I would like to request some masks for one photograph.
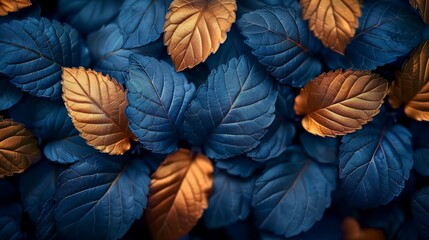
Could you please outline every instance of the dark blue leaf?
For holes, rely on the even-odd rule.
[[[344,56],[325,49],[327,53],[324,54],[326,62],[331,69],[336,69],[340,68],[347,69],[349,68],[363,70],[372,70],[379,66],[395,61],[397,58],[406,54],[413,48],[417,46],[423,39],[422,35],[424,27],[423,23],[418,15],[392,2],[380,0],[380,1],[365,2],[364,6],[362,10],[362,15],[359,19],[359,26],[353,39],[346,49]]]
[[[130,128],[143,146],[147,149],[157,153],[167,154],[178,150],[178,142],[181,135],[185,112],[195,92],[195,86],[188,83],[184,75],[175,71],[173,67],[165,62],[149,57],[135,54],[130,57],[129,79],[126,81],[128,105],[126,113],[130,123]]]
[[[21,225],[19,221],[9,216],[0,216],[0,235],[1,239],[14,240],[25,239],[24,235],[21,231]]]
[[[413,197],[411,203],[412,212],[414,221],[414,223],[420,236],[424,239],[429,239],[429,187],[425,187],[417,192]]]
[[[214,159],[222,159],[242,154],[254,148],[259,144],[259,140],[265,135],[267,129],[274,119],[275,102],[277,97],[277,91],[263,67],[247,57],[243,56],[238,59],[234,58],[228,62],[228,65],[222,65],[217,69],[212,71],[208,78],[207,83],[201,86],[198,90],[197,95],[190,105],[185,117],[185,128],[186,136],[190,143],[196,146],[204,145],[205,152],[208,157]]]
[[[421,121],[412,121],[409,127],[410,132],[412,133],[413,139],[413,146],[416,148],[422,148],[429,147],[429,137],[428,139],[429,133],[429,122]]]
[[[314,159],[321,163],[332,164],[338,164],[338,156],[337,158],[338,152],[339,142],[337,138],[325,138],[304,132],[299,137],[300,142],[303,148],[308,155]]]
[[[216,167],[222,169],[226,170],[229,174],[242,177],[245,178],[249,177],[257,170],[263,167],[264,165],[263,163],[254,161],[250,158],[246,156],[242,155],[240,156],[234,157],[226,159],[218,160],[217,159],[216,166]]]
[[[21,90],[20,92],[20,90],[10,83],[8,79],[2,79],[1,80],[2,76],[0,76],[0,111],[9,109],[11,107],[17,103],[22,97],[23,95]]]
[[[208,207],[204,213],[204,221],[209,228],[217,228],[226,226],[239,220],[245,220],[249,215],[255,178],[241,179],[243,178],[234,177],[226,173],[221,170],[217,170],[214,175],[213,180],[213,189],[209,201]]]
[[[331,202],[331,193],[336,187],[336,180],[337,172],[334,166],[320,164],[314,161],[310,158],[300,149],[294,147],[289,149],[285,152],[283,161],[270,161],[264,172],[256,181],[252,205],[254,209],[255,220],[258,227],[263,230],[267,230],[276,234],[291,237],[309,229],[314,225],[316,221],[320,220],[326,208],[330,206]]]
[[[126,160],[122,157],[102,154],[96,154],[85,158],[72,165],[59,176],[59,185],[54,197],[57,201],[57,205],[54,211],[57,228],[63,238],[70,239],[116,239],[122,237],[128,230],[134,220],[140,218],[146,205],[147,200],[148,186],[150,181],[149,174],[149,168],[144,165],[143,161],[135,160]]]
[[[293,109],[295,95],[292,92],[290,87],[283,85],[279,84],[277,85],[278,89],[278,97],[276,103],[276,116],[284,120],[294,120],[295,116],[295,113]]]
[[[414,167],[418,173],[424,176],[428,177],[429,175],[429,147],[427,148],[422,148],[415,150],[414,155]]]
[[[70,164],[75,162],[88,155],[98,152],[97,150],[87,144],[85,140],[76,133],[75,135],[68,136],[48,143],[44,146],[43,151],[45,155],[49,160],[62,164]]]
[[[307,23],[303,21],[301,14],[301,10],[279,6],[275,7],[269,7],[245,14],[237,22],[242,34],[246,38],[245,43],[253,49],[252,53],[256,56],[261,64],[265,66],[270,73],[279,81],[284,84],[288,84],[294,87],[302,87],[307,82],[316,76],[321,72],[321,62],[313,56],[312,52],[318,48],[319,44],[310,33]]]
[[[297,2],[295,1],[297,0],[237,0],[237,3],[238,7],[237,11],[239,15],[259,9],[263,8],[267,6],[271,6],[280,5],[289,6]]]
[[[124,36],[124,47],[131,48],[140,47],[158,39],[163,31],[163,27],[167,10],[172,0],[147,0],[143,1],[139,0],[125,0],[120,10],[118,18],[118,24]]]
[[[36,233],[37,239],[44,240],[48,240],[61,239],[59,234],[57,231],[54,214],[54,209],[56,202],[53,198],[51,198],[43,205],[41,214],[39,216],[38,221],[36,227]]]
[[[84,54],[81,40],[76,30],[67,25],[62,25],[55,20],[51,21],[45,18],[39,20],[32,18],[22,20],[15,20],[9,23],[2,24],[0,34],[0,72],[11,77],[11,83],[25,91],[33,95],[55,99],[61,96],[61,82],[62,67],[82,66],[82,59],[88,58]]]
[[[369,208],[387,204],[396,196],[401,192],[405,185],[405,180],[409,179],[410,171],[413,165],[411,135],[409,131],[400,125],[395,125],[391,127],[382,118],[378,118],[366,125],[360,130],[354,133],[349,134],[343,137],[339,155],[340,176],[343,193],[350,204],[362,208]]]

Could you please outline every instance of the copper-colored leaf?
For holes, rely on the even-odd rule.
[[[152,176],[148,201],[148,206],[144,214],[146,220],[153,238],[156,240],[162,240],[177,239],[189,232],[197,222],[202,215],[203,211],[208,205],[208,198],[212,188],[212,177],[213,167],[211,162],[203,154],[192,154],[189,150],[181,149],[175,153],[169,155]]]
[[[398,108],[402,105],[406,105],[404,110],[407,116],[419,121],[429,121],[429,40],[420,45],[417,49],[415,49],[409,58],[403,65],[401,70],[395,75],[395,79],[390,89],[389,96],[389,102],[394,108]]]
[[[15,173],[20,173],[24,171],[32,164],[41,159],[41,153],[38,147],[37,142],[32,133],[21,124],[8,119],[4,120],[0,120],[0,178],[13,175]]]
[[[300,0],[303,10],[303,17],[305,20],[309,20],[309,27],[316,37],[320,39],[325,47],[328,47],[339,53],[344,53],[346,47],[353,37],[358,26],[358,19],[361,15],[359,0]]]
[[[410,4],[415,8],[419,10],[424,22],[429,25],[429,0],[410,0]]]
[[[121,154],[130,149],[130,140],[133,136],[128,127],[128,121],[125,112],[127,104],[126,94],[122,86],[108,76],[104,76],[98,72],[80,67],[81,68],[63,68],[62,82],[63,98],[66,107],[75,127],[81,134],[88,144],[103,152],[111,154]]]
[[[382,230],[374,228],[367,228],[361,229],[360,224],[354,218],[348,217],[343,220],[342,226],[343,234],[343,239],[346,240],[383,240],[387,239],[385,234]]]
[[[216,52],[220,44],[226,40],[227,34],[236,18],[235,12],[237,7],[235,0],[173,0],[165,17],[164,32],[164,42],[168,47],[168,51],[176,67],[177,71],[181,71],[187,68],[191,68],[200,63],[205,61],[210,54]]]
[[[21,9],[32,5],[32,4],[30,0],[0,0],[0,16],[5,16],[10,12],[15,12]]]
[[[387,94],[388,82],[377,74],[373,74],[369,71],[355,71],[349,70],[343,71],[340,69],[322,74],[307,84],[295,99],[294,109],[297,115],[306,115],[302,121],[303,126],[307,131],[316,135],[325,136],[332,136],[343,135],[355,131],[371,120],[373,116],[377,114],[385,96]]]

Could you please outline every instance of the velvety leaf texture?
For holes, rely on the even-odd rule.
[[[57,227],[63,238],[70,239],[117,239],[122,237],[128,230],[134,220],[140,218],[146,205],[146,196],[148,192],[149,179],[149,170],[142,161],[136,160],[129,160],[124,157],[111,156],[103,154],[94,154],[83,159],[73,165],[59,176],[59,185],[55,195],[57,202],[54,212]]]
[[[336,168],[331,166],[320,164],[309,158],[303,151],[298,148],[291,148],[284,153],[284,160],[270,162],[262,175],[256,180],[254,193],[252,203],[256,223],[259,228],[265,230],[287,237],[291,237],[309,229],[313,226],[316,221],[320,220],[326,208],[330,206],[331,202],[331,193],[336,187]]]
[[[251,12],[242,16],[237,22],[242,34],[246,38],[245,43],[252,48],[252,53],[257,57],[259,62],[266,67],[269,72],[279,81],[284,84],[288,84],[298,88],[304,86],[307,81],[318,75],[321,71],[321,64],[318,59],[312,55],[312,51],[318,48],[318,45],[302,18],[300,11],[282,6],[269,7]]]
[[[141,55],[133,55],[130,57],[129,80],[125,81],[128,90],[127,95],[129,104],[126,111],[127,116],[130,122],[130,127],[132,131],[143,145],[147,149],[157,153],[167,154],[177,150],[179,140],[181,135],[185,112],[195,92],[195,85],[188,83],[184,74],[175,72],[174,68],[165,62]]]
[[[277,97],[277,92],[270,78],[263,68],[254,61],[244,56],[237,59],[235,58],[229,61],[227,65],[222,65],[217,69],[211,72],[206,84],[202,85],[199,89],[195,98],[191,103],[186,114],[185,123],[185,128],[186,136],[190,143],[197,146],[204,145],[205,152],[209,158],[221,159],[239,155],[254,148],[259,144],[259,140],[265,135],[267,129],[274,119],[275,102]]]
[[[264,164],[263,163],[252,160],[251,158],[244,155],[234,157],[225,159],[221,159],[217,160],[216,164],[216,168],[223,169],[227,172],[232,175],[239,176],[245,178],[249,177],[253,174],[259,169],[263,168]]]
[[[2,76],[0,76],[0,111],[8,109],[14,105],[22,98],[23,94],[23,93],[6,79],[2,79],[1,80]]]
[[[412,212],[414,220],[414,223],[417,229],[419,234],[422,239],[428,239],[429,237],[429,188],[425,187],[417,192],[413,197],[411,202]]]
[[[82,52],[83,46],[80,38],[76,30],[67,25],[63,25],[56,21],[43,18],[39,20],[32,18],[2,24],[0,34],[0,72],[11,77],[10,82],[24,91],[28,92],[33,95],[55,99],[61,97],[61,67],[79,66],[87,56]]]

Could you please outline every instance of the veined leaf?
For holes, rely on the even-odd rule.
[[[21,9],[32,5],[32,4],[30,0],[0,0],[0,16],[6,16],[7,14],[11,12],[15,12]]]
[[[22,91],[21,91],[12,84],[10,83],[8,79],[2,79],[1,80],[2,76],[0,76],[0,111],[9,109],[11,107],[17,103],[21,99],[23,95]]]
[[[18,123],[8,119],[4,120],[0,120],[0,178],[13,175],[15,173],[20,173],[24,171],[32,164],[40,160],[41,154],[37,144],[37,142],[32,133],[19,123]]]
[[[405,105],[405,110],[406,115],[419,121],[429,121],[429,99],[428,95],[429,91],[429,40],[419,45],[418,49],[415,49],[407,61],[403,65],[401,71],[397,72],[394,83],[392,83],[389,95],[389,101],[394,108],[398,108],[402,105]]]
[[[238,60],[234,58],[228,62],[228,65],[222,65],[217,69],[212,71],[208,78],[207,83],[199,88],[196,97],[191,103],[186,114],[185,123],[185,134],[190,143],[196,146],[204,145],[206,155],[210,158],[217,159],[228,158],[242,154],[254,148],[259,144],[259,140],[264,136],[268,128],[274,119],[275,102],[277,97],[277,91],[265,69],[256,62],[242,55]]]
[[[312,55],[312,51],[317,49],[317,43],[302,18],[301,13],[293,8],[288,8],[284,6],[276,6],[274,7],[269,7],[245,14],[237,22],[243,36],[246,38],[245,43],[252,48],[252,52],[258,59],[277,80],[284,84],[288,84],[297,87],[302,87],[308,81],[321,72],[321,63]]]
[[[332,71],[322,74],[307,84],[295,99],[294,111],[298,115],[305,115],[302,124],[307,131],[313,134],[323,136],[331,136],[344,135],[355,131],[371,120],[373,116],[377,114],[385,96],[387,94],[388,82],[377,74],[373,74],[369,71],[356,71],[348,70],[344,71],[340,70]]]
[[[236,176],[239,176],[243,178],[247,178],[251,176],[256,171],[264,167],[263,163],[252,160],[251,158],[244,155],[234,157],[225,159],[220,159],[216,160],[216,167],[220,169],[224,169],[228,174]]]
[[[339,53],[344,53],[345,49],[347,45],[353,37],[358,26],[358,19],[361,15],[361,11],[359,3],[359,0],[338,0],[334,1],[328,0],[300,0],[300,3],[303,8],[303,16],[304,20],[309,20],[309,25],[310,29],[322,42],[325,47],[328,47]]]
[[[192,154],[189,150],[181,149],[180,150],[167,156],[165,160],[152,176],[148,201],[148,205],[144,215],[153,239],[157,240],[166,239],[177,239],[185,235],[191,230],[203,213],[208,204],[208,198],[212,188],[212,177],[213,167],[210,161],[203,154]]]
[[[419,10],[424,22],[428,25],[429,25],[429,1],[427,0],[410,0],[410,4],[415,8]]]
[[[125,82],[128,90],[127,96],[129,104],[126,110],[126,113],[130,123],[130,127],[132,131],[143,145],[147,149],[157,153],[167,154],[178,150],[178,142],[182,134],[182,130],[185,112],[195,92],[195,86],[188,83],[185,76],[181,73],[175,73],[174,68],[165,62],[141,55],[136,54],[130,57],[129,79]]]
[[[429,187],[425,187],[417,192],[412,198],[411,202],[411,206],[413,217],[414,223],[418,231],[421,238],[425,239],[429,238]]]
[[[128,127],[128,121],[125,113],[125,109],[127,105],[126,94],[122,87],[115,80],[101,74],[92,70],[86,70],[82,68],[63,68],[63,97],[66,107],[75,127],[81,134],[88,144],[103,152],[111,154],[122,154],[131,148],[130,139],[134,137]]]
[[[135,220],[140,218],[146,205],[146,197],[150,180],[148,167],[141,160],[128,160],[121,156],[111,156],[99,153],[84,158],[72,165],[59,176],[59,184],[54,199],[58,200],[54,211],[56,226],[62,237],[66,239],[116,239],[120,238],[124,235]]]
[[[226,40],[227,34],[236,18],[235,12],[237,8],[235,0],[173,0],[165,17],[164,32],[164,41],[168,48],[168,52],[172,59],[177,71],[181,71],[187,68],[191,68],[200,63],[205,61],[210,54],[216,52],[220,44]]]

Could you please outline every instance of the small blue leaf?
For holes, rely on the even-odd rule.
[[[213,189],[209,201],[208,207],[204,213],[204,221],[209,228],[217,228],[226,226],[239,220],[245,220],[248,216],[250,211],[253,189],[255,178],[244,179],[231,176],[221,170],[215,172],[213,179]]]
[[[254,193],[252,203],[254,210],[255,219],[257,226],[261,229],[270,231],[278,235],[283,235],[287,237],[291,237],[309,229],[314,225],[316,221],[320,220],[326,208],[330,206],[331,202],[331,193],[336,187],[336,178],[337,174],[335,166],[324,165],[316,162],[310,158],[300,149],[293,147],[285,151],[282,161],[273,161],[269,162],[267,167],[262,175],[256,180]]]
[[[429,175],[429,147],[427,148],[422,148],[415,150],[414,155],[414,167],[418,173],[424,176],[428,177]]]
[[[9,109],[11,107],[17,103],[22,98],[23,94],[20,90],[10,83],[8,79],[2,79],[1,80],[2,76],[0,76],[0,111]]]
[[[186,137],[192,145],[198,146],[204,145],[205,152],[208,157],[214,159],[223,159],[244,153],[254,148],[259,144],[259,140],[264,136],[268,128],[274,119],[275,103],[277,96],[277,92],[269,76],[263,68],[254,61],[244,56],[238,59],[234,58],[228,62],[228,65],[222,65],[217,69],[212,71],[208,78],[207,83],[200,87],[186,114],[185,123],[185,127]]]
[[[195,86],[188,83],[184,75],[175,71],[173,67],[165,62],[141,55],[136,54],[130,57],[129,79],[125,82],[128,90],[127,96],[129,105],[125,111],[130,122],[130,128],[143,146],[147,149],[157,153],[167,154],[178,150],[178,142],[181,135],[185,112],[195,92]]]
[[[429,187],[425,187],[417,192],[413,197],[411,203],[412,212],[415,225],[419,234],[422,239],[429,239]]]
[[[53,198],[51,198],[43,205],[41,214],[39,216],[38,221],[36,227],[36,235],[37,239],[44,240],[52,240],[61,239],[59,234],[57,231],[54,214],[54,209],[56,202]]]
[[[332,164],[338,164],[338,156],[337,158],[338,152],[339,142],[337,138],[325,138],[304,132],[299,137],[300,142],[303,148],[308,155],[314,159],[321,163]]]
[[[229,174],[242,177],[245,178],[249,177],[257,170],[263,167],[264,165],[263,163],[254,161],[250,158],[244,155],[240,155],[240,156],[229,158],[227,159],[217,160],[216,165],[216,167],[222,169],[226,170]]]
[[[125,160],[124,157],[101,154],[94,154],[83,159],[72,165],[59,176],[59,185],[54,197],[57,201],[57,205],[54,211],[57,228],[63,238],[70,239],[116,239],[122,237],[128,230],[134,220],[141,217],[147,201],[148,186],[150,181],[149,174],[149,169],[142,161],[136,160]]]
[[[0,235],[2,239],[15,240],[25,239],[24,235],[21,231],[21,225],[19,221],[9,216],[0,216]]]
[[[313,56],[312,52],[318,48],[319,44],[310,33],[307,23],[303,21],[301,14],[301,10],[297,10],[283,6],[277,6],[275,7],[269,7],[251,12],[243,15],[237,22],[242,34],[246,38],[245,43],[253,49],[252,53],[256,56],[261,64],[265,66],[270,73],[279,81],[284,84],[288,84],[294,87],[302,87],[310,80],[321,73],[321,62]]]

